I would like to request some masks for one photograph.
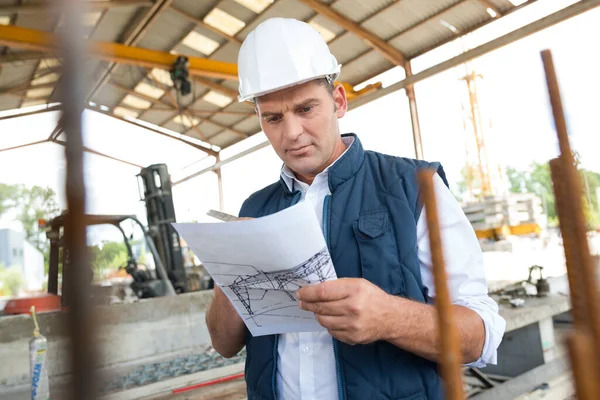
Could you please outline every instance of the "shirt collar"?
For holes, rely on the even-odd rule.
[[[294,172],[285,164],[282,167],[280,175],[282,179],[285,183],[288,188],[288,190],[293,191],[295,186],[298,186],[301,190],[304,186],[308,187],[307,184],[297,179]],[[328,174],[329,170],[348,150],[354,141],[355,140],[354,136],[343,136],[342,140],[346,146],[346,150],[331,164],[323,171],[316,176],[315,179],[327,179]]]

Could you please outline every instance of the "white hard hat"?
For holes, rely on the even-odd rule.
[[[240,49],[238,56],[239,95],[237,99],[241,102],[251,100],[261,95],[287,87],[323,77],[331,76],[333,82],[340,74],[341,66],[328,48],[327,44],[318,31],[308,24],[294,19],[284,18],[271,18],[258,25],[245,39]]]

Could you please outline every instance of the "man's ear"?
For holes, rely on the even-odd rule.
[[[333,92],[333,96],[335,111],[338,118],[342,118],[347,111],[347,98],[346,93],[344,88],[342,84],[337,84],[334,88]]]

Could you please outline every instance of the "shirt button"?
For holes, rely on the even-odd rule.
[[[314,199],[314,195],[310,194],[307,196],[309,200],[313,200]]]
[[[307,354],[309,352],[309,348],[305,346],[305,347],[302,348],[302,352],[305,354]]]

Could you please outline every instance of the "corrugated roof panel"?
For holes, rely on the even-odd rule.
[[[218,146],[222,148],[229,146],[241,140],[243,140],[237,135],[228,131],[224,131],[210,139],[211,144]]]
[[[254,117],[249,117],[244,119],[233,126],[234,129],[244,132],[259,132],[263,129],[260,127],[260,123],[258,119],[259,118]]]
[[[159,125],[175,114],[175,111],[159,110],[153,110],[152,108],[139,116],[139,118],[152,124]],[[180,133],[180,130],[176,131]]]
[[[54,13],[40,12],[36,12],[34,13],[28,13],[20,14],[17,16],[15,25],[20,27],[39,30],[51,32],[54,28],[58,21],[58,19]]]
[[[196,0],[176,0],[172,3],[175,7],[197,18],[201,19],[210,12],[213,8],[219,4],[220,0],[204,0],[200,1]]]
[[[164,51],[168,51],[186,36],[188,32],[194,28],[194,24],[177,14],[170,12],[163,12],[147,30],[137,45],[139,47]]]
[[[214,135],[220,131],[224,129],[221,127],[215,124],[216,123],[211,123],[210,120],[202,120],[198,126],[203,133],[208,137],[210,137]]]
[[[508,0],[492,0],[494,1],[489,0],[495,5],[503,12],[510,10],[510,9],[516,7]]]
[[[302,20],[306,20],[315,14],[313,10],[296,0],[279,0],[266,10],[254,21],[241,30],[236,36],[242,40],[248,35],[248,33],[261,23],[267,19],[275,17],[290,18],[294,18]]]
[[[206,110],[217,111],[221,108],[211,103],[203,100],[202,98],[198,98],[196,102],[194,104],[192,108],[195,109]],[[209,114],[202,114],[200,115],[205,117],[205,116]]]
[[[331,7],[336,11],[352,21],[361,21],[393,2],[395,0],[339,0]]]
[[[237,63],[237,59],[239,51],[240,45],[234,42],[228,42],[215,51],[209,58],[212,59],[230,63]]]
[[[436,19],[431,21],[393,39],[389,43],[402,51],[408,58],[417,53],[423,48],[430,46],[437,42],[438,43],[451,37],[454,35],[451,30],[441,24],[440,20]]]
[[[480,24],[488,20],[494,20],[487,11],[487,7],[480,3],[471,1],[472,2],[466,2],[445,14],[442,19],[458,29],[459,33],[465,31],[472,27]]]
[[[245,7],[232,0],[224,0],[219,3],[217,7],[221,10],[231,15],[247,24],[251,20],[256,17],[257,14]]]
[[[220,124],[220,125],[227,126],[231,126],[236,124],[244,120],[246,118],[243,116],[234,115],[222,114],[216,114],[210,118],[210,120]]]
[[[349,60],[353,58],[357,55],[369,50],[371,47],[362,40],[351,33],[347,32],[332,41],[329,44],[330,49],[339,63],[343,65]]]
[[[313,21],[319,25],[333,33],[336,37],[343,33],[344,29],[329,19],[321,15],[316,15],[315,17],[310,20]]]
[[[139,9],[132,7],[119,7],[107,10],[106,14],[99,22],[96,27],[95,31],[91,37],[95,40],[104,41],[116,41],[120,38],[122,34],[129,26],[132,20],[139,11]]]
[[[394,66],[394,65],[385,58],[377,51],[371,51],[349,64],[342,68],[342,80],[351,83],[352,85],[356,85]]]
[[[4,89],[27,83],[33,74],[35,70],[36,64],[20,64],[20,62],[11,63],[3,64],[0,70],[0,88]]]
[[[168,120],[163,120],[161,125],[159,122],[157,125],[161,126],[161,127],[172,131],[181,134],[186,134],[186,132],[191,129],[190,128],[179,123],[175,122],[175,117],[176,119],[177,115],[176,115],[171,114],[167,115]],[[184,116],[184,120],[186,120],[185,118]]]
[[[441,12],[449,7],[459,3],[464,0],[440,0],[424,2],[421,0],[404,0],[397,3],[380,14],[364,22],[362,26],[376,34],[383,39],[387,40],[403,32],[421,22],[426,20],[436,14]]]
[[[22,99],[19,97],[11,95],[2,95],[4,96],[0,96],[0,110],[4,111],[6,110],[10,110],[18,108],[20,104]]]
[[[109,85],[105,85],[96,95],[92,101],[99,105],[104,105],[111,108],[117,106],[126,95],[126,93],[115,88]]]

